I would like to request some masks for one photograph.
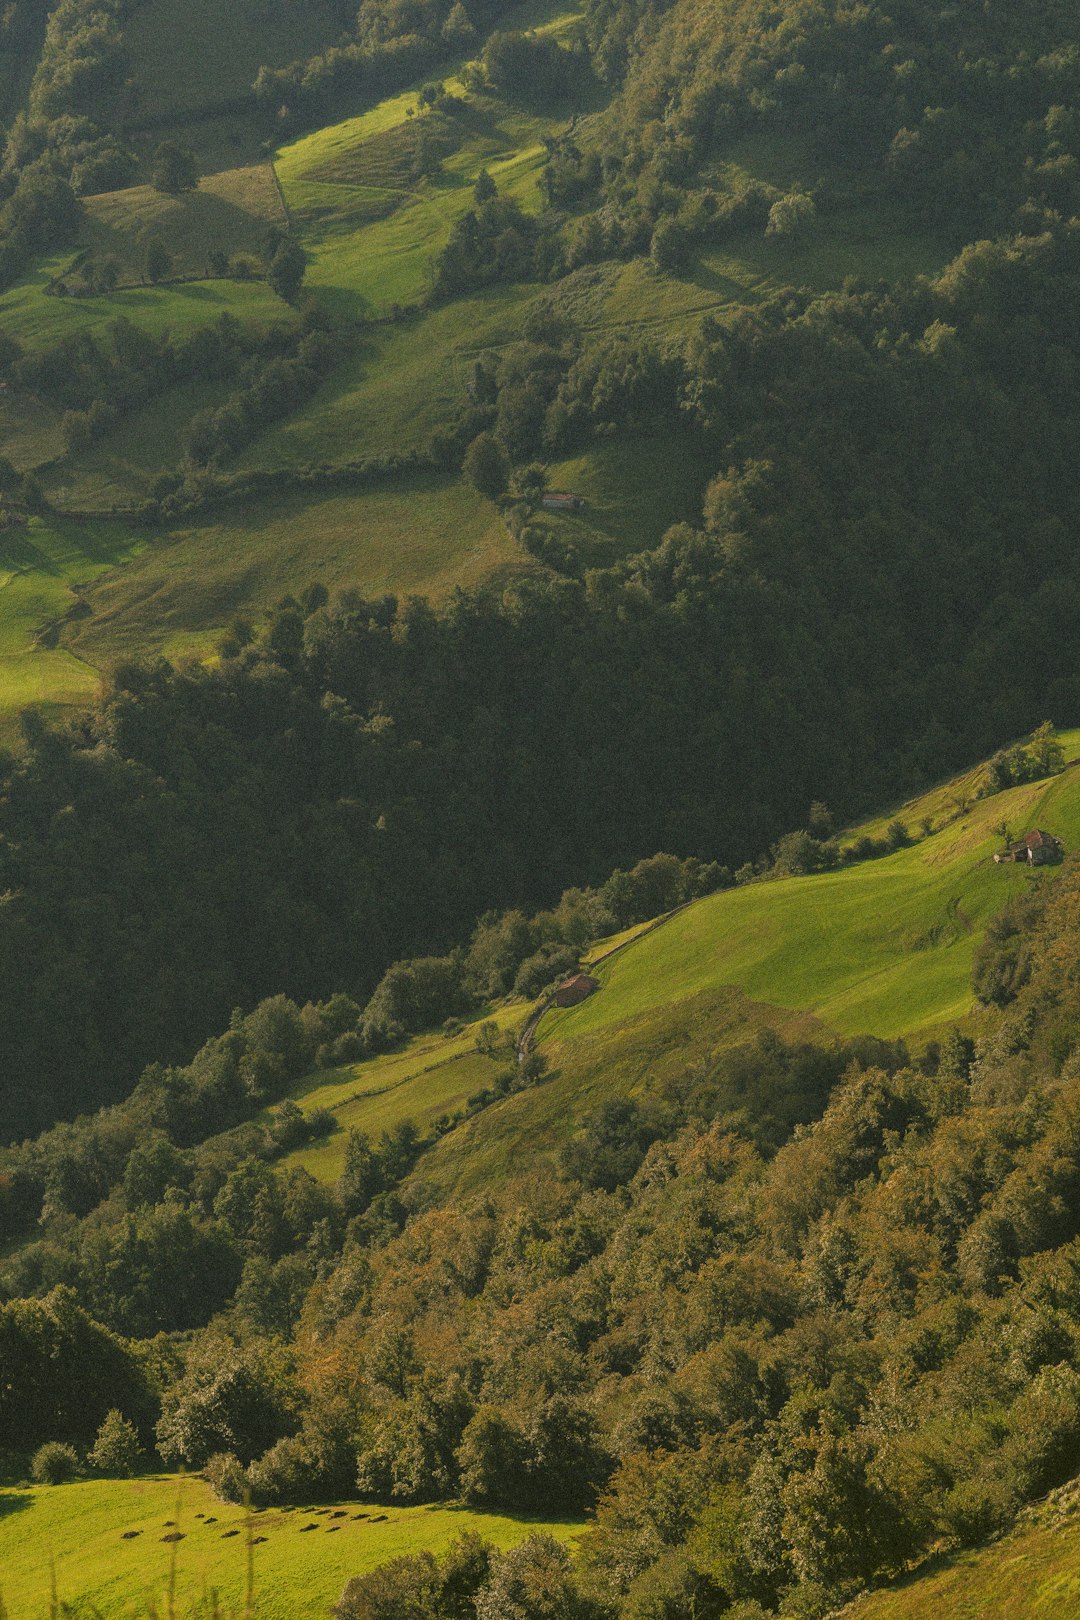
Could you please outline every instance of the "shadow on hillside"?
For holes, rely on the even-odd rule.
[[[7,1491],[0,1494],[0,1519],[4,1518],[15,1512],[30,1507],[34,1499],[28,1492],[20,1491]]]

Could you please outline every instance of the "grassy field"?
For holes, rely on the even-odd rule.
[[[158,286],[120,288],[112,293],[74,299],[47,295],[45,289],[53,277],[66,271],[73,255],[66,254],[39,266],[33,275],[0,296],[0,327],[26,349],[43,348],[77,332],[103,333],[111,322],[124,316],[147,332],[158,333],[168,329],[178,334],[210,325],[225,312],[244,322],[285,322],[293,319],[289,310],[264,283],[227,280],[162,284]]]
[[[300,493],[233,505],[210,519],[156,539],[126,567],[102,580],[86,594],[92,614],[71,627],[65,643],[82,658],[99,665],[140,649],[201,656],[237,612],[259,612],[288,592],[318,579],[330,589],[350,585],[376,597],[390,591],[443,597],[457,584],[468,585],[501,571],[517,571],[527,562],[509,538],[493,505],[469,486],[426,475],[390,488],[312,496]]]
[[[87,198],[82,240],[94,260],[113,255],[121,266],[120,285],[142,285],[145,248],[151,239],[158,238],[173,258],[172,276],[205,276],[208,254],[217,248],[230,256],[245,254],[261,261],[267,230],[286,221],[271,165],[260,163],[203,177],[196,190],[171,197],[145,185]],[[77,284],[77,273],[67,279]]]
[[[843,1620],[958,1620],[1073,1620],[1080,1611],[1080,1515],[1075,1482],[1054,1493],[1049,1501],[1029,1513],[1016,1531],[994,1544],[943,1558],[924,1570],[886,1590],[866,1596],[842,1611]]]
[[[68,649],[39,644],[36,632],[69,611],[79,599],[73,587],[83,585],[137,553],[141,542],[131,532],[114,525],[69,520],[33,518],[28,529],[0,529],[0,737],[9,734],[17,710],[28,704],[67,705],[91,701],[99,685],[98,670]]]
[[[83,1599],[102,1620],[118,1620],[145,1611],[151,1601],[172,1615],[166,1596],[171,1547],[161,1542],[174,1523],[184,1538],[176,1547],[175,1613],[182,1615],[213,1590],[227,1615],[240,1615],[245,1595],[245,1510],[220,1504],[200,1478],[157,1475],[129,1481],[84,1481],[63,1486],[0,1489],[0,1591],[8,1620],[41,1620],[49,1613],[50,1561],[55,1560],[57,1594],[61,1604]],[[252,1536],[266,1538],[253,1549],[255,1609],[258,1620],[304,1620],[329,1613],[347,1579],[395,1556],[427,1549],[440,1553],[462,1532],[473,1529],[502,1548],[540,1529],[570,1541],[583,1527],[579,1521],[542,1522],[471,1511],[454,1505],[416,1508],[386,1507],[357,1500],[339,1505],[343,1516],[332,1518],[333,1508],[274,1510],[252,1515]],[[121,1539],[126,1530],[138,1530],[138,1537]],[[369,1522],[378,1513],[386,1514],[381,1524]]]
[[[330,0],[143,0],[125,23],[125,41],[140,109],[157,120],[166,111],[186,115],[247,93],[261,66],[278,67],[309,56],[335,42],[340,32],[340,12]]]
[[[865,1033],[909,1040],[913,1049],[974,1010],[970,982],[973,955],[987,921],[1031,877],[1025,868],[993,865],[994,825],[1004,817],[1017,832],[1038,824],[1059,835],[1070,849],[1080,846],[1080,763],[1061,776],[979,801],[961,815],[952,801],[966,793],[961,782],[907,805],[913,829],[932,811],[955,818],[904,851],[830,874],[757,883],[706,898],[644,935],[593,969],[602,989],[576,1009],[550,1011],[539,1026],[538,1041],[552,1068],[546,1083],[491,1106],[455,1130],[424,1157],[417,1175],[442,1195],[475,1190],[511,1173],[515,1164],[552,1155],[584,1115],[610,1095],[639,1095],[769,1026],[790,1040]],[[1080,731],[1064,737],[1069,760],[1080,760]]]

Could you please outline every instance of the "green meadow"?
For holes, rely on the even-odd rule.
[[[91,702],[99,686],[99,670],[68,648],[49,644],[51,637],[38,638],[42,629],[70,612],[82,599],[77,589],[136,554],[142,542],[118,525],[67,519],[34,517],[27,528],[0,528],[0,736],[8,733],[18,709],[30,704],[65,705]]]
[[[1073,1620],[1080,1611],[1080,1561],[1075,1483],[1053,1493],[1049,1502],[1024,1516],[1018,1529],[991,1545],[943,1556],[891,1587],[865,1596],[841,1612],[842,1620],[942,1620],[983,1620],[994,1616],[1004,1620]]]
[[[790,1041],[865,1034],[908,1040],[915,1051],[949,1025],[972,1015],[971,970],[975,951],[989,918],[1033,878],[1025,868],[994,865],[995,825],[1004,817],[1017,833],[1041,825],[1075,849],[1080,843],[1080,769],[1075,765],[1059,777],[980,800],[961,812],[945,787],[902,809],[919,841],[896,854],[817,876],[762,881],[704,898],[650,931],[637,934],[604,960],[605,943],[592,954],[600,991],[575,1009],[549,1011],[538,1026],[537,1044],[550,1063],[550,1077],[540,1086],[492,1105],[443,1138],[423,1159],[416,1175],[441,1194],[473,1192],[510,1173],[515,1162],[551,1158],[581,1118],[611,1095],[642,1095],[769,1027]],[[918,819],[937,804],[951,819],[928,837],[918,835]],[[1070,761],[1080,758],[1080,731],[1063,738]]]
[[[349,586],[375,598],[391,591],[444,597],[457,585],[467,586],[501,573],[514,574],[529,562],[510,539],[493,504],[467,485],[428,474],[383,487],[312,495],[299,492],[234,504],[152,540],[125,568],[116,570],[86,593],[90,614],[71,625],[64,644],[96,667],[141,651],[204,656],[236,613],[259,613],[291,590],[317,580],[332,589]]]
[[[44,1620],[45,1615],[72,1612],[49,1603],[53,1567],[58,1603],[110,1620],[151,1612],[185,1615],[214,1592],[226,1617],[240,1614],[245,1605],[248,1516],[243,1508],[221,1504],[199,1476],[156,1475],[128,1480],[90,1480],[54,1487],[16,1487],[0,1490],[0,1594],[8,1620]],[[348,1579],[394,1557],[427,1549],[438,1554],[467,1529],[504,1548],[540,1529],[568,1542],[584,1528],[580,1521],[541,1521],[477,1512],[453,1504],[404,1509],[357,1500],[331,1505],[251,1513],[250,1537],[263,1539],[252,1548],[255,1612],[260,1620],[304,1620],[328,1613]],[[174,1597],[168,1597],[170,1562],[175,1552]],[[173,1544],[163,1539],[176,1530],[184,1539]]]

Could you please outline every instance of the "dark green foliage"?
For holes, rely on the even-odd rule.
[[[119,1403],[142,1420],[151,1404],[144,1371],[132,1347],[97,1324],[76,1304],[70,1289],[57,1287],[43,1299],[13,1299],[0,1307],[0,1422],[6,1447],[28,1450],[49,1438],[84,1448],[90,1445],[108,1412]]]
[[[134,1472],[140,1460],[141,1450],[136,1428],[115,1408],[108,1412],[99,1429],[94,1445],[87,1455],[87,1464],[96,1470],[111,1477],[128,1477]]]
[[[198,169],[195,154],[188,148],[183,148],[172,140],[161,142],[154,153],[151,169],[152,182],[155,189],[166,194],[177,195],[185,191],[196,189],[198,182]]]
[[[53,1485],[63,1484],[75,1478],[79,1470],[78,1456],[72,1446],[59,1442],[48,1442],[40,1447],[33,1456],[31,1467],[31,1477],[38,1483]]]
[[[277,246],[270,260],[267,271],[267,280],[275,292],[287,303],[295,304],[298,299],[307,266],[307,255],[298,242],[288,237]]]
[[[471,443],[466,451],[462,469],[465,477],[483,494],[496,498],[506,490],[509,477],[509,462],[501,445],[490,433],[480,433]]]

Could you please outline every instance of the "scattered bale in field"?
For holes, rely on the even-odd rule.
[[[231,1529],[222,1533],[222,1539],[226,1539],[237,1536],[240,1533],[238,1529]]]
[[[340,1510],[336,1510],[329,1515],[334,1519],[338,1519],[345,1518],[347,1515],[346,1510],[342,1509]]]
[[[121,1539],[132,1539],[139,1536],[141,1532],[137,1530],[128,1530],[122,1533]]]
[[[178,1531],[174,1531],[160,1538],[163,1543],[174,1543],[178,1542],[184,1538],[184,1533]]]
[[[252,1546],[264,1543],[268,1538],[265,1536],[259,1536],[252,1539]]]
[[[370,1522],[373,1523],[386,1522],[389,1516],[385,1514],[372,1516]]]
[[[170,1528],[175,1526],[176,1521],[168,1520],[163,1522],[166,1528]]]
[[[336,1524],[327,1527],[327,1533],[334,1533],[340,1530],[341,1526]]]
[[[201,1512],[194,1514],[195,1519],[201,1519],[206,1516]]]
[[[367,1513],[357,1513],[352,1516],[353,1521],[360,1521],[365,1520],[369,1517]]]
[[[217,1516],[207,1516],[205,1520],[206,1525],[214,1524],[218,1522]]]
[[[300,1533],[304,1533],[318,1529],[320,1527],[315,1523],[311,1523],[301,1527]]]

